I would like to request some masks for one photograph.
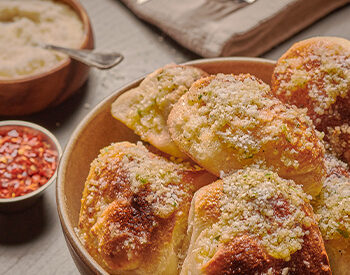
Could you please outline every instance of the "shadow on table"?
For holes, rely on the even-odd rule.
[[[66,120],[73,116],[76,110],[79,110],[84,103],[84,98],[86,97],[89,83],[89,79],[84,85],[69,98],[60,104],[56,106],[50,107],[44,110],[37,113],[31,115],[15,116],[0,116],[0,120],[23,120],[33,122],[38,124],[52,131],[57,128],[60,124],[64,124]]]
[[[31,241],[40,235],[45,229],[47,225],[47,214],[44,205],[44,196],[42,196],[29,208],[21,212],[9,213],[0,213],[0,244],[14,245],[23,243]]]

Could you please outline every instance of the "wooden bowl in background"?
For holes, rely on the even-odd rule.
[[[40,196],[42,196],[46,189],[56,180],[57,172],[57,166],[55,172],[52,176],[46,183],[37,189],[27,194],[20,196],[12,198],[0,198],[0,212],[9,213],[14,212],[21,211],[31,206],[35,203]],[[5,131],[13,130],[14,129],[18,130],[24,129],[28,133],[32,133],[41,135],[43,139],[46,143],[50,145],[50,149],[56,152],[58,156],[56,161],[58,162],[62,154],[62,150],[60,144],[54,135],[45,128],[39,125],[32,123],[24,121],[16,120],[10,120],[6,121],[0,121],[0,130]]]
[[[63,63],[61,63],[45,72],[39,73],[31,76],[9,80],[0,80],[0,115],[25,115],[40,111],[50,106],[54,106],[65,100],[81,87],[88,78],[89,67],[69,58]],[[80,49],[94,49],[94,39],[92,30],[90,20],[85,10],[78,0],[59,0],[71,6],[76,11],[83,23],[84,30],[83,39]]]
[[[58,174],[56,194],[58,212],[65,238],[71,254],[77,267],[82,274],[108,274],[87,252],[76,234],[74,229],[78,223],[80,207],[80,201],[86,178],[88,174],[91,161],[98,156],[99,150],[113,142],[124,141],[134,142],[140,139],[134,133],[120,122],[113,118],[110,112],[112,102],[119,96],[128,90],[138,85],[143,78],[141,78],[118,90],[95,107],[80,124],[71,137],[67,145],[60,164]],[[275,65],[274,61],[256,58],[218,58],[216,59],[205,59],[186,63],[200,68],[212,74],[220,73],[249,73],[256,76],[270,85],[271,76]]]

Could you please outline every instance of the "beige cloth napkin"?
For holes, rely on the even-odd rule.
[[[247,4],[237,0],[121,0],[140,18],[158,27],[183,46],[204,57],[229,56],[256,56],[260,55],[325,15],[333,10],[350,2],[350,0],[257,0],[252,4]]]

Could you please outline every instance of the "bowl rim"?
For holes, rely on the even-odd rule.
[[[65,168],[68,163],[68,155],[70,155],[73,149],[77,137],[91,120],[95,117],[94,115],[111,99],[119,96],[123,93],[139,84],[149,73],[147,73],[142,76],[131,81],[117,89],[98,103],[84,118],[77,126],[71,135],[65,147],[58,169],[56,189],[56,203],[58,214],[65,238],[69,242],[68,246],[77,254],[78,254],[81,261],[92,269],[96,274],[108,274],[106,270],[90,255],[83,245],[75,230],[76,227],[70,226],[67,210],[65,207],[65,201],[63,179],[65,176]],[[228,63],[242,61],[254,63],[261,63],[275,65],[277,61],[270,59],[255,57],[220,57],[216,58],[212,58],[198,59],[182,63],[179,65],[190,65],[211,64],[221,62]]]
[[[55,150],[58,154],[57,158],[57,164],[58,164],[62,155],[62,149],[57,139],[50,131],[43,127],[37,124],[25,121],[17,120],[7,120],[3,121],[0,121],[0,128],[4,126],[20,126],[32,129],[38,131],[42,134],[48,139],[52,141],[56,148]],[[55,172],[47,182],[39,188],[27,194],[20,196],[12,198],[0,198],[0,204],[10,203],[14,203],[20,201],[33,197],[47,189],[56,179],[58,171],[58,165],[57,165]]]
[[[73,61],[69,56],[63,60],[56,65],[52,67],[45,71],[22,77],[10,79],[0,79],[0,85],[20,84],[28,82],[42,78],[52,74],[61,70],[69,65]],[[78,49],[84,49],[88,45],[89,39],[89,32],[91,29],[91,23],[89,18],[87,12],[81,3],[77,0],[56,0],[54,1],[62,2],[72,8],[78,16],[82,22],[83,28],[83,38],[81,43]]]

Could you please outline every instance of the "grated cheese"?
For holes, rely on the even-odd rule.
[[[180,97],[188,91],[192,83],[203,76],[203,71],[193,67],[185,66],[175,65],[173,66],[167,66],[158,70],[147,77],[145,79],[140,85],[142,92],[140,96],[140,100],[128,108],[127,121],[127,125],[135,130],[135,132],[147,140],[147,131],[150,130],[160,133],[166,128],[166,120],[173,105],[177,102]]]
[[[309,112],[314,122],[317,117],[327,114],[335,116],[339,115],[336,103],[337,98],[346,98],[350,89],[350,52],[345,50],[341,45],[333,44],[331,48],[319,43],[310,43],[306,50],[307,54],[303,54],[298,56],[287,57],[279,62],[275,69],[275,75],[278,85],[276,91],[276,95],[284,95],[288,90],[289,94],[287,96],[293,97],[293,93],[298,90],[306,90],[309,102],[313,109]],[[301,99],[295,98],[296,102]]]
[[[116,175],[125,175],[130,185],[130,189],[133,194],[137,194],[143,190],[150,190],[149,194],[145,198],[154,211],[155,215],[162,217],[167,217],[180,205],[183,198],[188,196],[188,192],[183,191],[180,185],[182,182],[183,172],[188,168],[188,164],[184,163],[174,163],[165,159],[152,154],[143,146],[139,141],[136,146],[124,147],[117,144],[113,144],[101,150],[101,155],[93,162],[102,162],[106,165],[108,171],[112,171]],[[117,176],[116,182],[109,182],[108,175],[106,177],[100,176],[95,182],[101,187],[108,184],[115,184],[119,181],[125,180],[121,176]],[[97,165],[94,163],[91,165],[96,167],[94,172],[98,175],[102,173],[103,165]],[[90,181],[89,189],[91,196],[95,193],[94,182]]]
[[[299,43],[292,47],[277,63],[273,76],[272,87],[273,92],[284,102],[289,104],[293,104],[299,107],[306,108],[317,129],[325,132],[325,140],[329,143],[333,150],[338,156],[350,160],[350,150],[350,125],[348,107],[350,103],[350,43],[347,39],[335,38],[321,37],[319,38],[312,38]]]
[[[276,173],[265,170],[248,168],[223,178],[223,194],[220,201],[220,206],[221,214],[218,221],[210,227],[204,235],[205,237],[198,240],[198,258],[206,263],[215,253],[220,243],[224,243],[228,242],[233,238],[243,234],[247,234],[257,239],[270,255],[278,259],[289,260],[291,255],[302,248],[304,235],[308,234],[308,229],[314,222],[313,218],[307,215],[303,208],[309,201],[308,197],[302,190],[300,186],[295,184],[293,181],[280,178]]]
[[[62,62],[68,58],[66,55],[51,51],[35,46],[38,42],[52,44],[65,47],[78,48],[82,42],[83,36],[83,25],[77,13],[66,4],[54,1],[44,0],[0,0],[0,79],[8,79],[19,78],[42,72]]]
[[[327,177],[323,184],[323,188],[320,194],[314,202],[314,210],[319,220],[319,225],[322,235],[325,240],[342,239],[340,238],[350,239],[350,175],[348,165],[329,154],[326,159]]]
[[[179,116],[173,118],[174,129],[180,132],[182,139],[176,143],[184,146],[200,163],[211,157],[209,152],[216,153],[220,151],[231,152],[240,162],[244,167],[249,161],[249,165],[264,162],[265,168],[277,167],[281,164],[272,163],[267,165],[266,158],[267,154],[281,154],[281,161],[284,166],[298,169],[300,164],[301,154],[309,154],[314,158],[323,153],[323,147],[319,141],[312,122],[306,114],[306,111],[282,104],[279,100],[271,95],[269,86],[260,80],[250,75],[235,75],[217,74],[194,84],[180,106]]]

